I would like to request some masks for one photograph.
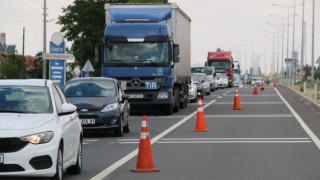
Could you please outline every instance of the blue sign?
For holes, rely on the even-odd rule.
[[[54,81],[58,83],[63,88],[65,84],[66,79],[65,60],[56,60],[52,59],[50,60],[49,69],[50,69],[49,74],[49,79]],[[54,44],[51,40],[50,42],[50,53],[54,53],[61,54],[65,53],[65,43],[63,42],[59,45]]]

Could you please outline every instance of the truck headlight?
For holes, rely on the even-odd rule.
[[[102,109],[101,112],[106,112],[114,110],[118,107],[118,103],[112,103],[114,104],[109,104]]]
[[[159,92],[158,97],[158,99],[168,99],[168,92]]]
[[[26,136],[22,137],[20,137],[20,139],[21,141],[30,143],[35,144],[41,144],[49,142],[52,138],[53,138],[54,134],[53,132],[42,132],[44,133],[40,133]]]

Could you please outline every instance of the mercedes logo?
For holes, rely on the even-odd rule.
[[[131,85],[134,87],[139,87],[141,83],[139,78],[133,78],[131,81]]]

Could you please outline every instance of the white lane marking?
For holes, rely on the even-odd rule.
[[[102,171],[98,174],[90,179],[91,180],[100,180],[106,177],[111,173],[117,169],[125,163],[137,155],[138,151],[138,148],[136,149],[127,155],[110,166]],[[172,126],[161,133],[155,137],[151,139],[151,144],[153,144],[158,141],[163,137],[190,119],[197,113],[197,110],[195,111],[189,115]],[[204,109],[208,106],[215,102],[217,100],[213,100],[207,104],[203,107]]]
[[[301,126],[309,136],[315,144],[320,151],[320,141],[319,139],[312,131],[303,120],[298,114],[292,107],[283,97],[275,87],[275,90],[281,99],[286,105],[291,112],[300,124]]]
[[[221,95],[226,96],[226,93],[224,93]]]
[[[165,144],[195,144],[212,143],[217,143],[215,144],[222,143],[310,143],[313,141],[160,141],[156,143]]]
[[[216,97],[219,99],[223,97],[221,96]]]
[[[84,139],[84,141],[91,142],[98,142],[100,140],[94,139]]]
[[[241,102],[241,104],[284,104],[284,102]],[[213,103],[216,104],[234,104],[234,102],[216,102],[218,103]]]
[[[293,117],[293,115],[291,114],[254,114],[250,115],[205,115],[205,117],[210,118],[242,118],[240,117],[248,118],[252,117],[257,118],[257,117],[266,118],[284,117]]]

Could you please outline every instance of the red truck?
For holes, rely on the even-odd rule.
[[[218,50],[215,52],[208,52],[208,55],[206,65],[215,67],[216,73],[226,73],[226,74],[228,78],[228,87],[232,87],[233,75],[233,59],[231,51],[224,51]]]

